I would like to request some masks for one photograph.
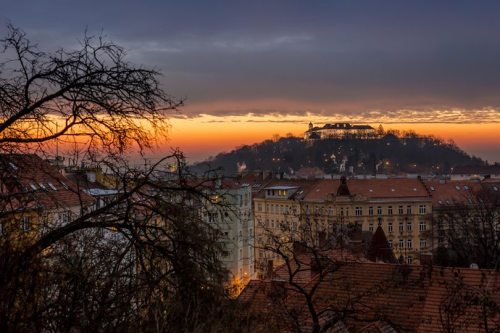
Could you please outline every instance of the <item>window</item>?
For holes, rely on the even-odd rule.
[[[412,214],[412,209],[411,205],[408,205],[407,208],[407,214]]]
[[[426,205],[419,205],[419,212],[421,215],[426,214]]]
[[[391,233],[393,232],[393,223],[391,222],[389,223],[388,224],[388,232]]]
[[[389,206],[388,209],[388,215],[393,215],[393,210],[392,206]]]
[[[399,232],[401,232],[402,233],[404,229],[404,226],[402,222],[400,222],[399,225]]]
[[[383,207],[379,206],[377,208],[377,215],[382,215],[382,208]]]
[[[394,247],[393,246],[392,240],[389,240],[388,243],[390,248]]]
[[[362,214],[362,207],[356,207],[355,210],[355,215],[357,216],[361,216]]]
[[[257,209],[259,212],[262,211],[262,204],[260,203],[257,204]]]
[[[424,221],[420,221],[419,228],[420,231],[425,231],[426,229],[426,222]]]
[[[23,216],[21,220],[21,229],[24,231],[29,231],[31,228],[31,218],[28,216]]]
[[[398,210],[399,215],[403,215],[404,212],[403,207],[404,206],[400,206],[399,205]]]
[[[402,249],[404,248],[404,242],[401,238],[399,241],[399,248]]]
[[[412,222],[410,221],[408,222],[407,223],[407,231],[412,231]]]
[[[369,231],[372,232],[374,231],[374,228],[373,223],[370,223],[369,226]]]
[[[373,215],[374,211],[372,206],[370,206],[369,209],[368,213],[369,215]]]
[[[407,242],[407,247],[408,249],[412,249],[412,239],[408,239]]]
[[[427,245],[426,244],[426,239],[420,239],[420,245],[419,243],[420,247],[420,251],[421,250],[425,249]]]
[[[407,264],[412,264],[413,259],[412,256],[408,256],[407,259]]]

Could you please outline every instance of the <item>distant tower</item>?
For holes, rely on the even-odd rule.
[[[313,124],[311,121],[309,124],[309,130],[312,130],[313,128]]]

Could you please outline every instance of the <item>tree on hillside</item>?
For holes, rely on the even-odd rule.
[[[6,37],[1,40],[3,50],[0,67],[0,208],[0,331],[208,331],[220,314],[218,305],[224,296],[221,282],[226,274],[219,261],[225,250],[218,243],[219,231],[203,221],[198,213],[201,206],[210,199],[186,171],[182,153],[176,152],[158,163],[140,170],[130,167],[124,155],[133,147],[142,151],[154,145],[156,139],[166,134],[169,114],[183,103],[168,96],[158,85],[158,72],[128,64],[122,48],[99,37],[85,36],[77,50],[46,53],[28,40],[23,30],[8,25]],[[114,194],[98,205],[78,184],[69,182],[40,159],[27,154],[35,152],[43,156],[49,156],[56,141],[73,140],[84,143],[83,154],[90,165],[107,168],[106,178]],[[161,177],[166,162],[178,166],[173,177]],[[79,207],[72,211],[64,210],[62,202],[71,197]],[[56,207],[48,214],[44,207]]]

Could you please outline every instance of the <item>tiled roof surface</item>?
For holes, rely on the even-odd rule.
[[[336,271],[321,279],[316,275],[307,283],[300,284],[304,291],[311,291],[313,287],[317,288],[312,294],[315,311],[320,315],[320,322],[324,325],[342,322],[349,332],[443,332],[448,328],[455,332],[483,332],[485,323],[498,329],[500,324],[500,315],[497,310],[500,300],[500,273],[488,270],[448,268],[378,263],[363,263],[349,262],[339,265]],[[248,305],[248,311],[259,313],[274,314],[274,322],[283,322],[281,332],[287,332],[285,324],[293,325],[293,316],[303,329],[312,326],[311,316],[305,301],[305,297],[293,286],[283,282],[263,281],[252,281],[239,297],[240,302]],[[480,306],[487,306],[489,312],[483,312]],[[486,319],[481,316],[487,314]]]
[[[413,198],[417,197],[424,198],[430,197],[425,187],[419,179],[401,178],[390,178],[388,179],[347,179],[347,185],[351,195],[361,195],[370,199],[401,198]],[[316,201],[326,200],[332,193],[336,193],[341,181],[337,178],[332,180],[319,180],[316,184],[306,195],[305,200]]]
[[[284,180],[273,180],[266,184],[266,186],[262,188],[262,190],[255,194],[253,198],[265,198],[265,188],[276,186],[285,186],[298,187],[298,190],[294,194],[291,199],[303,199],[307,194],[315,185],[319,180],[311,180],[289,179]]]
[[[469,197],[483,188],[480,182],[464,180],[463,181],[455,180],[442,181],[434,180],[426,181],[426,185],[432,197],[433,206],[437,207],[441,205],[447,205],[455,203],[466,203]]]
[[[75,183],[62,175],[57,169],[36,155],[32,154],[2,154],[0,157],[0,178],[2,185],[1,190],[5,196],[4,203],[12,209],[27,208],[42,208],[46,209],[61,208],[69,208],[82,205],[88,205],[92,203],[94,199],[83,191],[79,191]]]

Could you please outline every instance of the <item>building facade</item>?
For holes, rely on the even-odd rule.
[[[367,139],[371,138],[375,138],[375,129],[368,125],[355,125],[348,123],[340,123],[326,124],[322,127],[316,127],[311,123],[309,123],[309,128],[304,134],[304,139],[326,139],[330,138],[339,139],[349,137],[363,138]]]
[[[432,233],[431,229],[432,199],[423,183],[418,179],[400,179],[385,179],[317,180],[305,181],[277,180],[271,183],[254,197],[254,206],[256,247],[255,251],[257,271],[263,276],[271,267],[281,263],[281,256],[273,247],[273,241],[305,241],[314,246],[335,246],[343,242],[352,228],[357,226],[367,236],[374,233],[378,226],[382,228],[397,258],[408,263],[418,263],[421,255],[429,253],[432,248]]]
[[[222,238],[227,255],[222,258],[223,263],[230,273],[229,281],[234,284],[236,288],[243,288],[245,283],[250,279],[254,277],[255,272],[254,265],[254,231],[252,211],[252,203],[251,186],[232,179],[223,179],[212,182],[204,191],[209,199],[201,205],[201,214],[204,221],[216,227],[221,233]]]

